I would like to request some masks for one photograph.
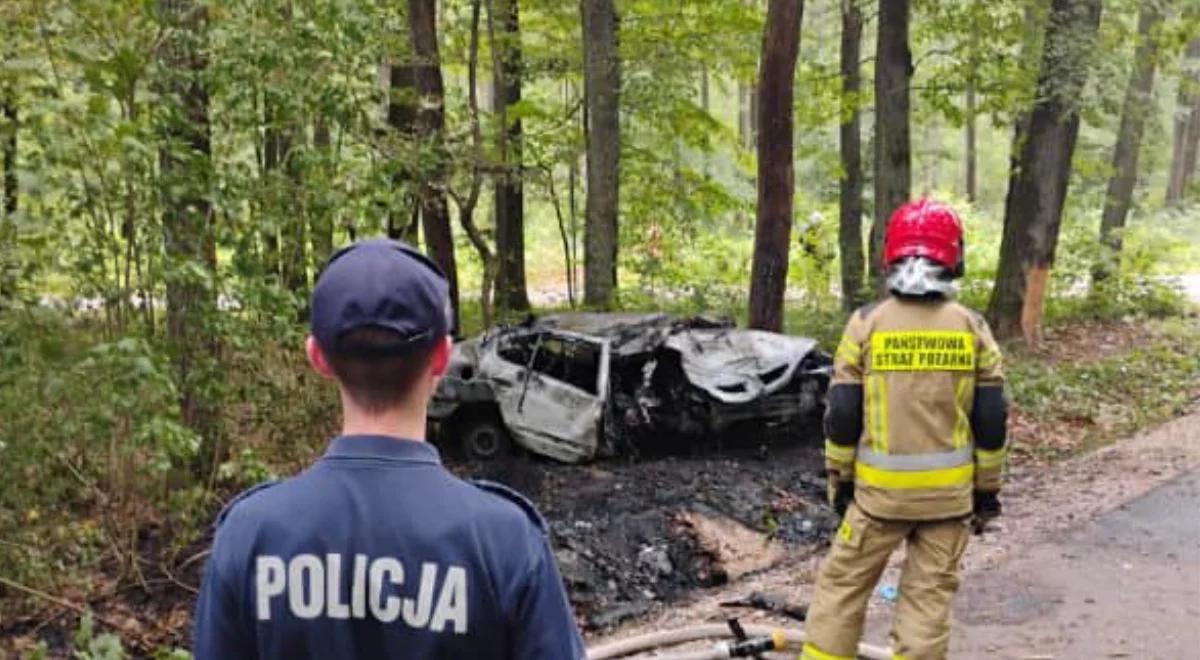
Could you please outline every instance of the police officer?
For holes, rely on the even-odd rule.
[[[367,240],[334,253],[315,286],[311,303],[312,333],[307,342],[307,357],[314,371],[338,384],[343,410],[343,434],[332,440],[324,456],[300,475],[243,493],[221,514],[196,611],[194,654],[198,660],[245,658],[579,659],[586,655],[550,550],[545,524],[529,501],[499,485],[462,482],[442,467],[437,450],[424,440],[427,402],[450,357],[448,283],[427,257],[399,241]]]
[[[828,394],[826,457],[830,501],[844,517],[820,572],[807,620],[808,642],[802,650],[802,660],[852,660],[861,634],[868,600],[892,552],[904,541],[906,550],[891,636],[894,657],[909,660],[942,659],[948,653],[950,604],[958,585],[958,564],[968,541],[972,520],[981,525],[1001,512],[997,495],[1006,458],[1006,408],[999,350],[983,318],[951,299],[954,280],[963,274],[962,225],[951,208],[923,199],[898,208],[887,226],[884,254],[890,297],[857,310],[849,320],[835,358],[835,374]]]

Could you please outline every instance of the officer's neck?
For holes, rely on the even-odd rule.
[[[384,436],[408,440],[424,441],[426,437],[426,418],[424,405],[405,404],[386,411],[368,411],[343,398],[343,416],[342,435],[363,435]]]

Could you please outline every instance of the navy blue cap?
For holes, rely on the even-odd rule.
[[[398,353],[413,349],[431,347],[451,331],[452,313],[447,280],[435,263],[410,245],[390,239],[369,239],[341,248],[330,257],[314,288],[311,303],[311,332],[323,350],[333,353],[346,353],[352,350],[340,342],[348,332],[367,327],[389,329],[398,333],[395,344],[375,348],[373,352]]]

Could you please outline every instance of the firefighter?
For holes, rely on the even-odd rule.
[[[857,310],[850,318],[837,350],[825,422],[829,500],[843,518],[819,575],[808,618],[808,638],[801,660],[852,660],[861,635],[868,601],[893,551],[903,542],[906,550],[890,639],[895,659],[922,660],[946,658],[951,602],[959,583],[958,566],[973,525],[980,527],[1000,514],[999,491],[1006,458],[1006,410],[1000,352],[983,317],[953,300],[954,280],[963,275],[964,246],[960,219],[948,206],[922,198],[897,208],[887,226],[883,257],[890,296]]]

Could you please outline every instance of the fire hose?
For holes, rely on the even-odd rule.
[[[772,651],[799,650],[806,637],[801,629],[782,629],[758,625],[742,626],[732,619],[728,626],[717,624],[705,624],[654,632],[609,643],[589,650],[587,660],[613,660],[657,649],[691,642],[729,637],[733,629],[734,641],[724,641],[709,649],[668,655],[655,655],[656,660],[712,660],[743,657],[761,658],[778,656],[764,655]],[[889,660],[893,657],[889,649],[861,643],[858,649],[858,657],[867,660]]]

